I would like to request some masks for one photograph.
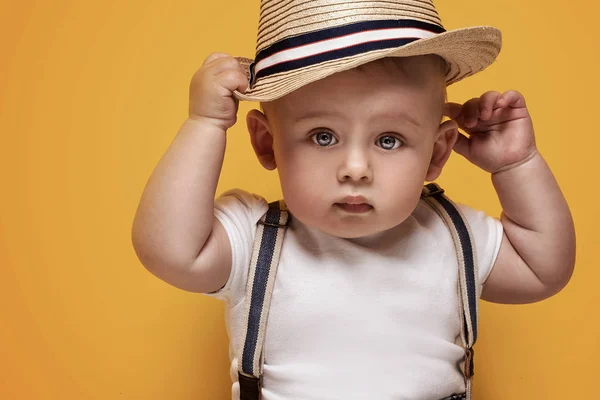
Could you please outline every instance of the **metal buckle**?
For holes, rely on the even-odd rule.
[[[261,400],[262,375],[257,378],[251,375],[238,371],[238,380],[240,387],[240,400]]]
[[[260,220],[257,222],[262,225],[269,226],[277,228],[283,228],[287,225],[279,224],[275,224]]]
[[[430,190],[428,185],[426,185],[425,188],[430,191],[427,194],[424,189],[422,195],[424,197],[434,196],[433,195],[439,194],[443,194],[445,190],[438,185],[436,184],[430,184],[430,185],[434,185],[436,189],[434,190]]]
[[[469,379],[473,377],[474,373],[474,352],[472,348],[469,348],[465,350],[465,376]]]

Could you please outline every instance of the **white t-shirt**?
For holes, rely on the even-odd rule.
[[[397,227],[397,243],[363,243],[334,237],[303,224],[293,217],[286,232],[269,312],[265,344],[262,398],[266,400],[313,399],[388,399],[433,400],[465,391],[464,379],[457,366],[464,356],[460,341],[459,304],[457,292],[458,269],[454,247],[449,231],[439,216],[421,200],[411,216]],[[226,301],[226,324],[230,341],[229,352],[231,363],[232,399],[239,400],[238,367],[238,352],[241,340],[240,333],[244,322],[246,282],[257,222],[269,206],[264,198],[238,189],[223,193],[215,202],[215,214],[226,230],[232,246],[232,268],[230,277],[222,289],[207,295]],[[480,284],[484,283],[496,259],[502,238],[502,226],[499,220],[460,204],[474,237]]]

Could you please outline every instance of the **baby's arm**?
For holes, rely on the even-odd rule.
[[[231,248],[226,232],[214,216],[214,197],[223,161],[226,142],[226,132],[236,121],[238,103],[232,96],[233,90],[246,91],[247,78],[237,60],[224,54],[215,53],[208,57],[202,66],[193,76],[190,86],[189,116],[183,124],[170,146],[159,162],[149,179],[142,195],[132,226],[132,242],[138,258],[147,269],[160,278],[173,285],[186,290],[205,293],[216,290],[225,284],[231,269]]]
[[[539,152],[535,152],[531,159],[515,168],[492,174],[492,181],[499,197],[503,210],[501,219],[505,233],[498,257],[484,288],[482,297],[489,301],[505,303],[524,303],[542,300],[559,292],[568,282],[573,272],[575,260],[575,232],[569,208],[551,171]]]
[[[572,218],[566,201],[550,169],[536,147],[533,126],[522,95],[514,91],[503,93],[489,92],[462,105],[448,103],[447,114],[453,119],[469,134],[469,138],[459,135],[455,150],[476,165],[492,173],[492,181],[503,209],[501,220],[505,231],[497,259],[483,289],[482,298],[489,301],[503,303],[527,303],[542,300],[559,292],[568,282],[573,272],[575,260],[575,233]]]

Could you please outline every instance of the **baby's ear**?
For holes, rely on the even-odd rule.
[[[458,137],[458,126],[456,122],[452,120],[449,120],[442,123],[439,127],[437,134],[437,138],[434,144],[432,156],[429,168],[427,172],[425,180],[429,182],[433,181],[438,178],[441,173],[444,166],[449,158]]]
[[[270,125],[265,115],[258,110],[253,109],[247,114],[246,121],[251,140],[252,145],[259,161],[264,168],[268,170],[272,170],[276,168],[273,146],[273,138]]]

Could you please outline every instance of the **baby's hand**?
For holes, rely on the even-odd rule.
[[[493,91],[488,91],[479,98],[473,98],[462,105],[455,103],[446,103],[444,114],[457,122],[460,128],[469,134],[469,138],[459,133],[454,150],[476,165],[488,172],[494,173],[513,168],[524,163],[530,159],[537,153],[533,125],[523,97],[518,91],[508,91],[503,94]]]
[[[189,118],[208,122],[226,131],[236,123],[239,101],[233,97],[233,91],[237,90],[244,94],[248,86],[248,80],[242,67],[236,59],[226,54],[220,53],[212,53],[204,62],[202,66],[194,75],[190,84],[189,111]]]

